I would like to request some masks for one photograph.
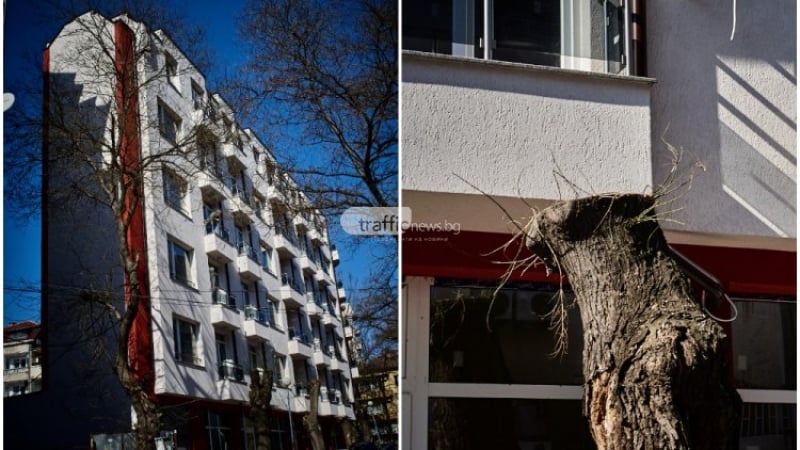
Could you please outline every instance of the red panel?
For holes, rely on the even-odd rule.
[[[127,186],[132,186],[125,191],[123,220],[130,220],[127,236],[128,250],[132,258],[138,260],[136,275],[139,282],[139,291],[134,293],[129,286],[129,278],[126,272],[126,305],[130,302],[133,295],[137,295],[139,301],[129,340],[129,360],[135,377],[146,385],[149,392],[153,393],[153,347],[150,323],[150,307],[143,211],[144,206],[141,183],[135,178],[127,178],[122,181]],[[115,70],[117,75],[116,92],[116,99],[119,110],[118,116],[120,140],[119,154],[121,167],[127,172],[136,173],[139,169],[141,154],[140,148],[138,114],[138,89],[136,75],[134,53],[135,36],[131,29],[122,21],[116,21],[115,26]]]
[[[468,279],[499,280],[508,266],[502,262],[531,256],[525,248],[517,255],[519,244],[515,244],[504,250],[496,251],[510,239],[511,235],[495,233],[463,232],[458,234],[409,232],[402,234],[402,271],[404,275]],[[675,245],[676,249],[719,279],[730,294],[796,295],[796,252],[787,252],[768,250],[687,245]],[[554,275],[547,277],[542,266],[522,274],[516,274],[511,278],[516,281],[536,281],[557,282],[558,278]]]

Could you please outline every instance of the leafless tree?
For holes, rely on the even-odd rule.
[[[263,130],[283,147],[274,149],[288,163],[286,168],[300,183],[300,189],[312,197],[314,205],[329,214],[354,206],[395,206],[397,201],[397,2],[390,0],[344,0],[330,1],[252,0],[241,20],[240,35],[252,55],[244,69],[246,77],[234,86],[241,108],[263,120]],[[313,154],[311,158],[298,158],[300,149]]]
[[[728,377],[725,354],[726,340],[722,327],[707,314],[702,303],[696,301],[682,262],[667,245],[654,211],[658,197],[633,194],[609,194],[558,202],[536,214],[526,229],[527,246],[552,269],[568,276],[579,308],[583,329],[584,408],[597,449],[659,448],[664,449],[737,449],[739,398]]]
[[[179,17],[154,1],[69,5],[54,3],[43,9],[44,19],[64,24],[78,17],[59,33],[61,41],[70,43],[49,61],[43,90],[32,87],[28,94],[39,93],[44,105],[43,112],[18,107],[7,121],[6,144],[12,151],[6,151],[5,176],[18,183],[10,197],[12,210],[20,217],[31,216],[41,205],[37,189],[44,191],[43,223],[55,229],[82,228],[85,238],[95,226],[98,239],[109,230],[103,243],[116,253],[116,261],[103,269],[95,262],[85,265],[92,273],[75,266],[70,286],[48,284],[54,279],[43,273],[45,301],[58,300],[77,324],[89,321],[111,325],[100,333],[100,345],[90,352],[103,354],[111,360],[113,372],[130,400],[136,417],[135,429],[138,448],[154,448],[160,425],[160,413],[151,396],[154,373],[144,373],[138,365],[142,353],[151,352],[131,340],[133,327],[146,326],[149,291],[146,284],[145,255],[134,247],[135,229],[142,220],[145,186],[161,191],[162,178],[167,171],[188,176],[197,168],[194,130],[185,130],[165,146],[150,146],[140,155],[136,149],[143,135],[159,130],[159,119],[140,102],[139,91],[159,88],[167,74],[156,66],[159,39],[150,31],[139,33],[137,22],[129,22],[127,18],[165,28],[189,42],[201,42],[199,31],[190,29]],[[57,254],[69,254],[70,261],[79,261],[94,239],[86,239],[83,248],[64,242]],[[120,29],[126,29],[132,38],[130,48],[114,47]],[[109,18],[121,13],[129,14],[117,20],[118,27],[98,13],[77,14],[88,10],[102,10]],[[90,328],[73,328],[76,333],[89,333]],[[83,308],[66,307],[68,301]],[[71,224],[63,223],[69,218],[76,220]]]

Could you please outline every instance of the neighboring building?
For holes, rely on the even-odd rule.
[[[42,383],[42,371],[40,358],[41,354],[41,326],[34,322],[27,321],[19,323],[12,323],[4,328],[4,398],[37,392],[41,390]]]
[[[327,447],[343,448],[342,419],[353,419],[353,387],[342,319],[344,292],[333,271],[339,255],[330,245],[326,222],[288,175],[278,171],[274,157],[251,130],[240,128],[234,113],[220,96],[208,92],[204,78],[163,30],[153,31],[125,16],[109,19],[90,11],[66,25],[45,51],[46,109],[51,113],[45,149],[48,160],[46,184],[73,187],[82,167],[68,166],[53,156],[65,133],[56,134],[54,120],[77,111],[85,129],[80,138],[98,147],[97,160],[107,164],[114,160],[102,147],[118,138],[121,143],[120,162],[125,169],[178,145],[184,153],[147,169],[143,198],[128,230],[130,251],[143,255],[139,273],[146,289],[130,340],[132,362],[136,375],[149,382],[155,399],[162,408],[164,430],[177,432],[177,446],[189,449],[254,448],[254,435],[248,412],[250,371],[270,369],[274,372],[272,436],[274,449],[306,448],[308,441],[301,419],[309,410],[308,381],[321,379],[319,417]],[[19,448],[61,448],[87,445],[90,433],[121,433],[132,428],[131,405],[116,381],[106,349],[116,324],[108,324],[97,336],[106,346],[85,342],[100,323],[91,321],[93,304],[84,300],[89,296],[123,297],[116,229],[109,210],[84,198],[63,206],[51,198],[47,200],[44,221],[44,284],[50,288],[44,301],[43,326],[46,333],[44,387],[39,403],[28,404],[29,411],[38,411],[35,429],[6,417],[6,443]],[[117,115],[115,97],[138,104],[138,117]],[[95,186],[89,180],[85,186],[90,193]]]
[[[398,401],[399,383],[399,375],[396,368],[389,370],[376,367],[365,367],[362,374],[355,380],[356,398],[355,409],[367,415],[360,420],[367,420],[372,437],[373,442],[396,442],[398,438],[398,429],[399,407]],[[393,363],[396,367],[396,356]]]
[[[524,224],[533,207],[541,209],[555,200],[606,192],[652,192],[672,171],[673,148],[684,154],[676,176],[692,185],[659,210],[669,243],[721,282],[739,310],[735,321],[723,324],[730,337],[731,371],[744,402],[740,449],[796,449],[796,1],[772,1],[768,7],[749,3],[622,0],[579,0],[510,2],[451,0],[435,2],[403,1],[402,40],[402,205],[411,209],[410,226],[403,235],[402,447],[430,449],[432,440],[449,434],[440,428],[443,416],[460,424],[454,448],[594,448],[582,410],[581,331],[575,310],[571,312],[569,351],[563,358],[549,358],[555,344],[545,316],[559,280],[536,268],[514,275],[490,307],[492,294],[507,266],[496,262],[513,259],[515,252],[498,250],[517,231],[493,199]],[[719,318],[730,318],[734,312],[725,304],[708,305]],[[490,46],[482,30],[492,30]]]

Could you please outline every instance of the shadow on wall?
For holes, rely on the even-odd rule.
[[[690,2],[678,8],[661,2],[648,3],[648,47],[650,73],[657,81],[652,93],[654,181],[661,182],[671,167],[671,156],[664,141],[684,151],[684,174],[688,173],[688,167],[699,159],[707,170],[695,178],[691,190],[673,207],[686,207],[672,218],[686,224],[687,230],[788,237],[795,237],[796,199],[796,74],[796,40],[786,36],[796,36],[795,3],[789,0],[781,0],[769,9],[752,0],[737,1],[737,26],[734,41],[730,40],[732,5],[728,3]]]

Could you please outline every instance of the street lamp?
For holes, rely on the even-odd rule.
[[[369,400],[367,403],[368,406],[367,411],[368,415],[371,416],[375,430],[377,438],[377,442],[380,444],[382,442],[381,437],[380,431],[378,428],[377,423],[375,417],[374,408],[372,408],[373,404],[373,400]]]

